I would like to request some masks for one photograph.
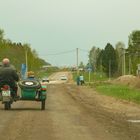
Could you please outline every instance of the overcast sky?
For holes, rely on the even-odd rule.
[[[79,62],[82,61],[86,64],[88,60],[88,50],[89,52],[93,45],[100,48],[104,48],[109,41],[113,46],[119,41],[123,41],[127,48],[128,38],[129,34],[134,30],[140,30],[140,0],[0,0],[0,28],[4,30],[5,34],[5,38],[9,38],[10,40],[14,42],[29,43],[33,49],[35,49],[41,58],[42,58],[54,65],[76,65],[76,48],[79,48]]]

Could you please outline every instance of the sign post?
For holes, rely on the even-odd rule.
[[[88,70],[89,75],[88,73],[89,77],[88,75],[89,84],[90,86],[91,76],[91,72],[92,70],[90,66],[88,69]]]

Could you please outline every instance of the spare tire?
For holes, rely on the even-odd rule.
[[[20,88],[27,88],[25,89],[32,88],[40,88],[40,85],[39,81],[33,80],[22,80],[21,82],[20,80],[18,84]]]

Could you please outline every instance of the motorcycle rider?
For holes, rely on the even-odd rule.
[[[16,97],[17,97],[17,88],[18,90],[17,83],[15,83],[19,81],[19,77],[14,66],[10,64],[10,60],[8,58],[4,58],[2,61],[2,65],[0,69],[0,87],[4,86],[2,85],[4,84],[8,84],[13,90],[14,91],[16,92],[11,96]]]

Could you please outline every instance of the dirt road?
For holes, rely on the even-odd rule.
[[[46,101],[46,110],[40,110],[40,102],[25,102],[19,101],[13,104],[11,111],[5,111],[2,104],[0,104],[0,140],[140,140],[140,121],[139,123],[140,115],[140,110],[138,105],[119,100],[113,98],[100,95],[93,90],[83,86],[77,86],[69,81],[67,82],[59,82],[53,83],[48,85],[48,98]]]

